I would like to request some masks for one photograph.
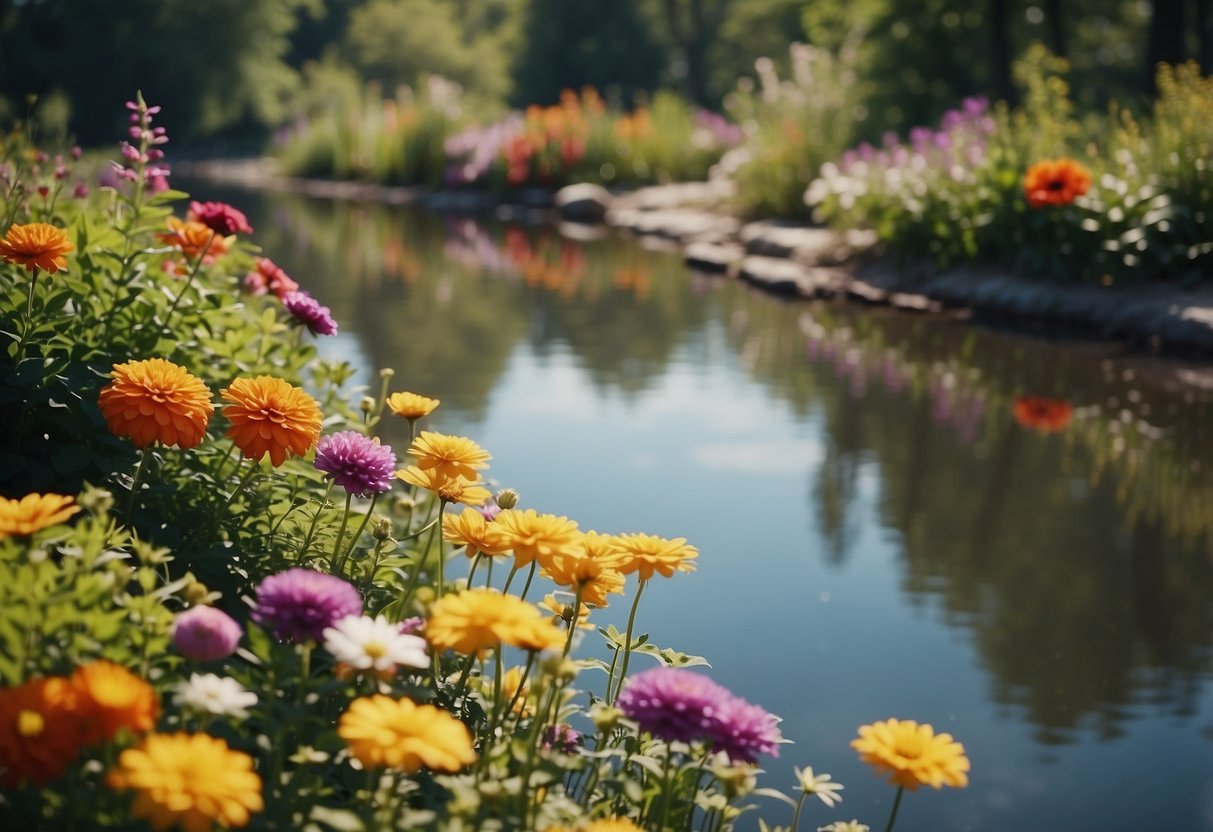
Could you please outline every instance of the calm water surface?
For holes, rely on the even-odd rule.
[[[790,744],[766,767],[765,784],[792,790],[794,764],[829,772],[847,787],[841,807],[808,806],[802,829],[856,817],[882,830],[894,792],[863,766],[848,745],[858,725],[891,716],[929,722],[963,740],[974,765],[969,789],[907,794],[898,830],[1213,830],[1213,460],[1210,456],[1213,390],[1203,369],[1127,355],[1114,347],[1013,336],[948,319],[912,317],[833,304],[784,303],[733,282],[686,271],[679,257],[613,237],[580,243],[553,230],[438,217],[413,211],[229,192],[205,185],[192,189],[204,198],[226,198],[246,210],[267,253],[332,309],[343,329],[322,348],[361,367],[367,384],[381,365],[396,368],[395,386],[442,398],[434,427],[471,436],[493,453],[493,477],[521,491],[526,507],[572,516],[585,528],[686,537],[702,550],[698,572],[650,585],[637,622],[658,644],[709,657],[714,678],[780,715]],[[627,602],[618,602],[598,619],[624,627]],[[787,824],[791,814],[768,800],[763,815]],[[1024,396],[1051,400],[1030,414]]]

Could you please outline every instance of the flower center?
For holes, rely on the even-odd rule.
[[[45,727],[45,721],[41,714],[35,711],[29,710],[21,710],[17,715],[16,723],[17,733],[23,737],[34,737],[40,735],[43,731]]]
[[[374,659],[380,658],[386,656],[387,652],[387,648],[385,644],[377,641],[371,641],[362,646],[366,655]]]
[[[1059,191],[1064,188],[1065,184],[1062,180],[1058,179],[1049,182],[1046,186],[1047,190],[1054,191]]]

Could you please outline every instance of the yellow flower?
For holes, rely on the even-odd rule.
[[[685,538],[668,539],[646,534],[627,534],[617,536],[616,540],[625,554],[624,562],[619,566],[619,571],[624,574],[637,573],[641,581],[649,580],[656,571],[665,577],[671,577],[675,571],[693,572],[696,566],[691,561],[698,557],[698,551],[696,547],[688,545]]]
[[[148,682],[120,666],[105,660],[99,660],[77,667],[71,678],[72,688],[78,698],[78,706],[86,727],[86,740],[90,743],[112,740],[120,730],[125,729],[135,733],[143,733],[153,729],[160,712],[160,705],[153,688]]]
[[[27,536],[41,530],[61,523],[80,511],[80,507],[74,504],[74,498],[66,495],[31,493],[20,499],[12,499],[0,498],[0,540],[12,536]]]
[[[20,264],[30,272],[40,269],[51,274],[67,269],[66,254],[75,250],[74,244],[70,243],[64,230],[46,223],[34,223],[22,225],[12,225],[0,242],[0,256],[7,262]]]
[[[252,813],[264,810],[261,779],[253,770],[253,760],[248,754],[230,749],[224,740],[204,734],[175,733],[149,735],[137,746],[124,750],[119,756],[117,766],[108,774],[107,783],[112,789],[136,791],[131,814],[146,821],[157,831],[179,826],[187,832],[211,832],[217,822],[228,828],[247,826]]]
[[[482,657],[490,650],[505,644],[526,649],[540,650],[563,645],[563,636],[536,607],[512,595],[505,595],[495,589],[477,588],[446,595],[433,604],[425,629],[425,637],[436,650],[450,649],[465,655],[475,653]]]
[[[530,685],[524,678],[522,668],[518,667],[512,667],[502,675],[501,694],[502,702],[507,704],[517,696],[517,700],[514,705],[513,712],[525,717],[530,716],[532,712],[527,706],[527,700],[530,690]]]
[[[473,508],[467,508],[457,515],[452,512],[444,514],[442,524],[442,531],[444,539],[456,546],[465,546],[467,557],[474,557],[479,551],[490,556],[503,554],[509,550],[509,541],[504,534],[496,525],[485,520],[481,512]]]
[[[581,542],[581,551],[564,554],[551,558],[543,571],[544,575],[559,585],[570,587],[575,591],[580,589],[582,603],[596,607],[605,607],[607,603],[606,597],[607,593],[623,594],[625,579],[618,569],[626,557],[614,537],[591,531],[585,533]]]
[[[920,785],[929,785],[937,789],[945,785],[956,787],[967,787],[970,762],[965,755],[963,746],[946,733],[936,735],[932,726],[909,720],[890,719],[859,727],[859,737],[851,742],[851,746],[859,753],[862,761],[872,766],[880,773],[888,773],[890,783],[914,790]]]
[[[396,478],[415,486],[432,491],[444,502],[472,505],[481,505],[491,496],[491,492],[474,481],[459,477],[447,477],[434,469],[423,470],[416,466],[410,466],[395,473]]]
[[[111,432],[118,436],[129,436],[137,447],[144,448],[157,441],[167,446],[175,445],[187,449],[197,446],[204,436],[213,410],[210,391],[202,381],[177,364],[158,358],[113,365],[112,384],[102,389],[98,404]]]
[[[406,453],[417,458],[417,466],[423,471],[432,471],[446,477],[459,477],[475,481],[478,477],[478,470],[486,468],[491,456],[473,441],[467,437],[452,436],[430,431],[421,431]]]
[[[582,827],[549,826],[545,828],[543,832],[644,832],[643,828],[636,825],[628,819],[615,817],[595,820]]]
[[[0,688],[0,781],[6,788],[14,789],[27,781],[39,786],[62,776],[77,757],[82,743],[82,739],[74,696],[66,679],[61,677],[31,679],[16,687]]]
[[[427,416],[439,406],[440,400],[426,397],[421,395],[409,392],[400,392],[388,396],[386,400],[387,407],[395,414],[411,421]]]
[[[367,767],[387,767],[411,774],[424,767],[434,771],[454,772],[476,760],[471,733],[465,725],[445,711],[433,706],[417,704],[406,698],[396,700],[384,695],[377,695],[355,699],[339,720],[338,734],[349,746],[352,755]]]
[[[582,536],[577,523],[564,516],[537,513],[533,508],[524,511],[512,510],[503,510],[494,521],[506,535],[514,554],[516,567],[524,567],[535,561],[546,568],[554,557],[577,553]]]
[[[289,454],[304,455],[317,442],[321,430],[322,416],[318,403],[303,390],[280,379],[268,376],[238,378],[227,388],[221,391],[222,398],[231,403],[222,411],[232,424],[225,434],[232,439],[245,457],[259,461],[268,453],[274,467],[281,466]]]

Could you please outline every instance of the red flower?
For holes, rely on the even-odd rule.
[[[1053,160],[1042,160],[1032,165],[1025,174],[1024,185],[1025,196],[1032,208],[1039,208],[1049,205],[1064,205],[1072,203],[1076,197],[1086,193],[1090,187],[1092,179],[1091,172],[1081,164],[1069,158],[1061,158]]]
[[[1015,399],[1013,407],[1013,417],[1018,424],[1042,433],[1058,432],[1066,428],[1071,421],[1073,408],[1070,402],[1042,397],[1020,396]]]
[[[201,223],[211,229],[218,235],[226,237],[238,233],[251,234],[253,230],[244,214],[228,204],[219,202],[205,202],[191,201],[186,219]]]

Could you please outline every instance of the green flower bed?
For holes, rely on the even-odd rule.
[[[318,360],[312,340],[338,331],[332,315],[256,249],[245,216],[223,203],[191,202],[183,220],[171,210],[186,195],[167,189],[155,113],[141,101],[129,103],[133,128],[110,188],[69,198],[18,136],[6,140],[0,252],[3,416],[10,426],[0,476],[0,809],[21,828],[483,829],[728,830],[758,796],[789,802],[797,826],[811,796],[833,808],[839,785],[808,767],[791,778],[798,800],[756,785],[757,764],[782,746],[777,718],[688,668],[707,662],[654,643],[640,628],[639,602],[649,582],[693,571],[700,552],[683,539],[582,531],[574,521],[523,506],[510,489],[492,493],[482,481],[491,456],[471,439],[427,430],[438,401],[392,388],[393,372],[384,369],[374,396],[348,388],[354,367]],[[855,750],[900,789],[967,785],[968,758],[950,736],[909,721],[888,720],[860,727]],[[605,627],[593,634],[595,608],[629,601],[627,630]],[[405,419],[412,443],[399,453],[377,439],[385,420]],[[826,829],[864,830],[858,822],[837,821]]]

